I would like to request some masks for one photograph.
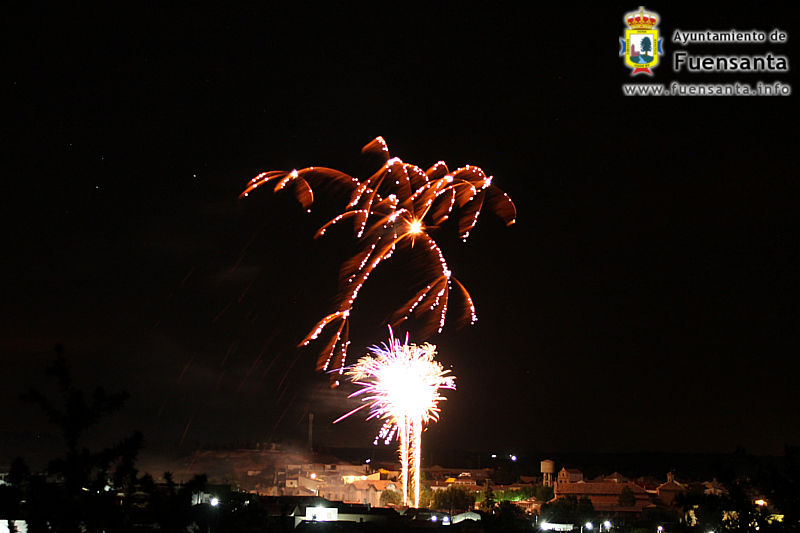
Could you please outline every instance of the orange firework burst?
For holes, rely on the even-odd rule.
[[[465,299],[464,317],[473,324],[477,319],[474,304],[466,288],[453,277],[441,250],[427,232],[446,221],[455,209],[459,209],[458,234],[465,241],[476,224],[481,211],[485,205],[509,225],[515,223],[516,209],[510,198],[492,183],[492,176],[487,176],[481,168],[469,164],[451,172],[443,161],[439,161],[425,171],[396,157],[390,158],[387,145],[382,137],[378,137],[363,147],[362,152],[378,154],[384,161],[378,171],[363,181],[336,170],[324,167],[310,167],[299,170],[263,172],[252,179],[239,197],[247,197],[251,191],[275,181],[274,192],[286,189],[292,190],[299,203],[308,211],[314,200],[313,187],[323,184],[334,184],[350,193],[350,199],[344,211],[326,223],[317,232],[314,238],[322,236],[333,226],[345,220],[353,220],[360,251],[342,266],[342,286],[335,311],[320,319],[299,345],[304,346],[317,339],[326,331],[332,332],[321,352],[317,365],[319,370],[343,373],[349,344],[349,324],[351,312],[361,290],[375,269],[401,247],[419,246],[434,268],[435,275],[409,300],[392,315],[391,323],[399,324],[414,314],[440,333],[445,325],[450,291],[454,283]]]

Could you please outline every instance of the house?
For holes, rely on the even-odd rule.
[[[645,489],[630,481],[619,482],[609,481],[580,481],[576,482],[560,482],[555,485],[555,498],[560,499],[572,496],[578,499],[585,498],[590,499],[595,510],[602,513],[612,513],[639,514],[645,508],[653,505],[649,494]],[[630,490],[634,498],[633,505],[624,506],[620,504],[620,496],[626,487]]]
[[[522,509],[526,514],[531,515],[538,514],[540,513],[543,502],[539,500],[534,497],[529,498],[517,501],[511,501],[512,504]]]
[[[379,471],[371,474],[363,474],[357,475],[350,473],[343,475],[335,475],[317,476],[320,481],[318,494],[330,500],[364,505],[381,506],[381,496],[385,490],[399,490],[399,484],[393,479],[386,479],[385,475]]]
[[[601,477],[600,481],[611,482],[616,482],[616,483],[629,481],[629,479],[618,472],[614,472],[614,473]]]
[[[664,504],[668,506],[672,505],[676,497],[680,494],[687,492],[688,488],[684,485],[675,481],[671,472],[667,473],[667,482],[658,486],[656,490],[658,499]]]
[[[294,521],[295,528],[303,522],[362,522],[385,523],[399,519],[399,514],[391,508],[373,508],[369,506],[348,504],[340,502],[320,502],[313,505],[299,505],[292,514]]]
[[[381,507],[381,496],[385,490],[389,490],[400,491],[399,487],[394,481],[386,480],[359,480],[346,485],[345,491],[341,501],[346,503],[366,505],[373,507]]]

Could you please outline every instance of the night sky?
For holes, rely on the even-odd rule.
[[[355,419],[329,424],[353,404],[314,369],[317,351],[294,347],[317,320],[332,310],[339,264],[357,249],[347,230],[314,242],[313,231],[343,207],[342,197],[321,193],[309,215],[289,195],[261,191],[242,201],[236,197],[258,171],[322,165],[364,178],[378,167],[359,148],[381,134],[394,155],[425,168],[442,158],[453,168],[469,163],[484,168],[518,205],[518,223],[508,228],[486,211],[465,245],[448,225],[435,234],[453,271],[475,298],[480,322],[430,338],[459,380],[444,406],[442,421],[425,435],[431,449],[605,451],[730,451],[740,446],[758,453],[777,453],[800,441],[798,269],[797,98],[624,98],[620,85],[634,81],[618,54],[624,16],[640,4],[551,5],[514,13],[509,7],[430,3],[419,7],[345,8],[344,4],[224,7],[214,10],[108,7],[79,13],[35,5],[11,14],[3,48],[5,166],[2,357],[0,434],[6,456],[50,443],[53,430],[35,408],[18,400],[28,386],[46,387],[44,371],[60,342],[80,383],[130,391],[128,406],[97,433],[97,444],[141,428],[151,449],[189,452],[193,447],[303,438],[306,412],[315,412],[318,444],[368,446],[377,427]],[[784,81],[800,89],[794,71],[781,74],[675,74],[671,70],[672,29],[784,29],[790,33],[787,45],[689,46],[690,54],[780,52],[796,62],[797,22],[777,4],[744,2],[676,8],[672,3],[644,6],[660,14],[666,54],[650,82]],[[353,314],[352,356],[387,337],[383,320],[413,293],[414,257],[398,254],[370,279]]]

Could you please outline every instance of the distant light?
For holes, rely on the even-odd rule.
[[[111,490],[110,484],[109,486],[108,484],[104,486],[104,491],[108,492],[109,491]]]
[[[574,531],[574,526],[570,523],[550,523],[543,521],[539,526],[541,530],[550,531]]]
[[[365,475],[361,475],[360,478],[362,480],[366,480],[367,478],[367,476]]]
[[[450,524],[450,520],[449,516],[444,516],[442,520],[442,524],[444,525],[448,525]]]
[[[316,473],[311,473],[310,476],[311,479],[316,479],[317,477]]]
[[[319,522],[332,521],[338,521],[338,508],[312,507],[306,507],[306,520]]]
[[[212,507],[215,507],[219,505],[219,499],[215,497],[213,498],[211,498],[210,502],[209,502]]]
[[[371,459],[366,459],[365,462],[367,464],[371,463]]]
[[[491,454],[491,458],[497,458],[497,455],[495,454]]]
[[[517,456],[515,455],[510,455],[510,457],[511,461],[515,461],[517,460]]]
[[[585,528],[588,530],[592,530],[593,529],[593,525],[592,522],[588,522],[585,524]]]
[[[757,499],[759,500],[755,500],[754,504],[762,507],[767,506],[767,501],[763,499]]]
[[[607,528],[605,529],[607,530],[611,528],[612,526],[611,522],[607,520],[603,523],[603,527]]]
[[[437,517],[436,515],[432,515],[430,519],[432,522],[436,522],[438,518]]]
[[[664,529],[663,526],[659,525],[657,528],[657,530],[659,533],[663,532]]]

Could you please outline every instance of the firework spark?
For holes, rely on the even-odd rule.
[[[372,355],[364,356],[346,371],[347,378],[360,388],[349,396],[361,398],[362,405],[339,418],[337,422],[365,408],[369,409],[367,420],[375,419],[382,420],[383,424],[376,438],[388,444],[395,438],[399,440],[403,501],[404,505],[419,506],[421,462],[421,436],[425,424],[438,421],[440,413],[439,402],[446,399],[441,393],[442,389],[455,389],[455,377],[439,363],[435,361],[436,347],[430,344],[419,345],[402,342],[395,338],[390,328],[389,344],[369,348]],[[413,498],[409,493],[413,486]]]
[[[486,207],[495,213],[508,225],[515,223],[516,209],[510,198],[492,183],[493,179],[477,166],[467,165],[451,172],[442,160],[425,170],[391,156],[383,137],[378,137],[363,148],[361,152],[378,154],[384,163],[372,176],[362,181],[337,170],[324,167],[310,167],[299,170],[262,172],[250,181],[240,197],[248,196],[251,191],[275,181],[274,191],[293,190],[297,201],[308,210],[314,201],[313,187],[329,184],[337,186],[351,195],[344,211],[323,225],[314,237],[321,237],[332,227],[343,221],[352,220],[359,251],[340,268],[341,286],[335,310],[317,323],[299,345],[304,346],[317,339],[326,331],[331,335],[321,351],[317,364],[319,370],[344,373],[349,343],[349,324],[351,312],[361,290],[375,269],[399,249],[419,245],[425,254],[431,278],[417,293],[392,315],[392,324],[399,324],[414,315],[425,324],[423,336],[443,329],[447,315],[450,290],[455,286],[463,296],[465,304],[461,317],[472,324],[477,320],[474,303],[465,286],[453,277],[440,248],[428,233],[447,220],[455,209],[459,209],[458,234],[465,242],[476,224],[482,209]]]

